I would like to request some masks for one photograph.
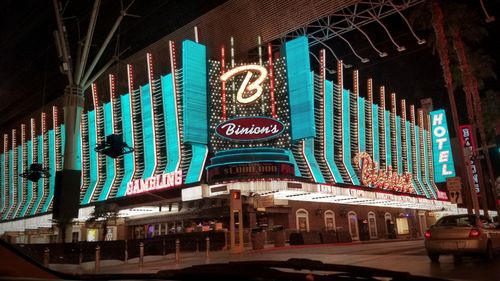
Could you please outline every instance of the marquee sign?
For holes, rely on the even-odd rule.
[[[401,175],[396,172],[392,171],[392,168],[390,167],[385,171],[378,168],[378,163],[372,160],[371,156],[367,152],[362,152],[357,154],[354,158],[354,163],[359,163],[359,167],[361,170],[361,181],[364,185],[373,187],[401,192],[405,192],[414,193],[414,190],[412,181],[411,174],[407,173]]]
[[[221,137],[235,141],[251,141],[266,140],[274,138],[280,135],[284,131],[285,125],[278,120],[266,117],[241,117],[239,118],[231,119],[219,124],[216,128],[216,133]]]
[[[178,170],[173,172],[163,174],[150,177],[146,179],[139,179],[131,181],[127,183],[126,195],[140,194],[145,192],[176,187],[182,185],[183,176],[182,170]]]
[[[430,112],[431,123],[432,139],[434,170],[434,174],[435,182],[445,182],[446,178],[455,176],[454,164],[453,159],[450,139],[448,134],[448,130],[446,118],[445,111],[441,109],[442,110],[438,110]]]
[[[293,165],[288,163],[268,162],[262,162],[258,163],[254,163],[230,164],[214,167],[208,170],[208,174],[207,175],[209,180],[213,180],[218,179],[235,177],[239,178],[244,177],[252,177],[273,176],[277,176],[290,177],[294,176],[294,169]]]

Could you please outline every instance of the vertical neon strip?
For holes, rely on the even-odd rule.
[[[41,180],[43,181],[38,181],[37,184],[38,185],[37,198],[35,204],[34,204],[30,214],[33,215],[37,213],[43,197],[44,197],[44,183],[45,179]],[[37,147],[38,145],[37,154],[37,163],[41,163],[42,164],[44,163],[43,159],[43,149],[44,151],[43,142],[43,129],[44,127],[42,122],[41,130],[42,128],[41,134],[37,136]],[[43,112],[42,115],[43,117]]]
[[[131,101],[129,97],[130,93],[121,96],[122,123],[122,127],[124,142],[128,144],[131,143],[133,148],[134,141],[133,130],[133,121],[132,110],[133,112]],[[133,178],[135,171],[135,165],[134,152],[124,155],[124,173],[122,183],[119,187],[117,193],[116,197],[121,197],[126,195],[126,186]]]
[[[379,158],[380,156],[380,168],[384,170],[388,168],[387,162],[386,139],[386,134],[385,109],[386,108],[385,101],[385,87],[380,85],[380,90],[379,94],[380,98],[380,104],[379,108],[377,112],[379,122],[378,124],[379,132],[378,136],[380,153]]]
[[[144,169],[143,173],[142,178],[148,178],[154,175],[154,170],[156,163],[155,145],[154,136],[154,128],[152,125],[154,121],[153,118],[153,109],[151,106],[151,97],[149,94],[150,90],[150,85],[149,84],[140,87],[140,92],[142,108],[141,107],[142,118],[142,122],[143,128],[142,128],[144,148]]]
[[[6,207],[6,202],[5,189],[6,191],[5,182],[5,178],[6,180],[5,173],[6,168],[5,159],[6,150],[5,147],[5,138],[4,141],[4,149],[3,149],[1,154],[0,155],[0,217],[2,216],[4,211]]]
[[[98,198],[98,201],[103,201],[108,199],[112,186],[114,180],[116,176],[115,171],[115,162],[117,160],[110,157],[106,157],[106,179],[101,192]],[[109,135],[113,134],[113,124],[112,107],[111,102],[103,104],[104,114],[104,135]]]
[[[354,185],[359,185],[360,183],[358,178],[352,166],[351,151],[350,147],[351,143],[350,133],[350,107],[349,103],[350,99],[349,95],[349,91],[343,89],[342,103],[343,101],[342,121],[343,135],[342,140],[343,138],[343,162],[345,166],[349,176],[351,180]]]
[[[373,111],[374,113],[373,100],[373,83],[371,78],[367,80],[367,107],[366,105],[367,110],[366,114],[367,126],[366,130],[367,132],[367,141],[366,139],[367,147],[367,151],[372,158],[376,161],[378,161],[379,160],[375,160],[374,143],[374,139],[377,135],[374,135],[373,127],[375,126],[374,124]]]
[[[432,144],[432,139],[431,134],[428,130],[427,135],[427,146],[428,156],[427,160],[429,163],[429,176],[431,184],[431,187],[437,192],[438,189],[435,183],[434,174],[434,163],[433,159],[434,159]],[[431,119],[429,114],[427,114],[426,117],[427,128],[431,129],[432,128],[431,123]]]
[[[359,143],[358,148],[359,152],[364,152],[367,150],[366,147],[366,127],[365,122],[366,124],[365,108],[365,104],[366,102],[364,98],[360,97],[358,97],[358,121],[359,139]]]
[[[21,123],[21,137],[20,144],[17,148],[17,170],[16,177],[18,178],[17,195],[17,204],[16,209],[12,217],[20,217],[20,213],[22,209],[25,202],[24,201],[25,196],[24,192],[25,188],[25,182],[24,178],[20,176],[20,173],[24,172],[24,161],[25,155],[24,151],[25,139],[25,125]]]
[[[269,73],[270,89],[271,108],[272,116],[273,118],[277,118],[276,111],[275,92],[274,85],[274,69],[272,55],[272,44],[268,42],[267,52],[268,50],[268,61]]]
[[[30,165],[33,161],[32,140],[30,139],[31,140],[27,140],[23,146],[23,156],[24,154],[23,161],[23,167],[22,172],[24,172]],[[30,180],[25,180],[25,188],[27,191],[27,198],[22,210],[20,214],[20,217],[24,217],[31,204],[31,203],[33,196],[33,184]],[[23,133],[23,139],[25,139],[25,133]],[[23,132],[26,129],[22,128]]]
[[[372,116],[373,142],[373,157],[374,161],[378,163],[380,166],[380,159],[379,154],[380,156],[379,145],[379,133],[378,112],[379,108],[377,104],[372,104],[372,112],[373,112]]]
[[[109,89],[110,97],[111,111],[110,115],[111,121],[111,127],[109,130],[113,134],[117,134],[119,131],[118,125],[115,121],[115,116],[117,116],[116,107],[116,84],[115,77],[112,73],[109,76]],[[116,184],[118,172],[118,159],[113,159],[111,163],[107,164],[108,165],[113,165],[114,168],[112,180],[110,187],[111,187],[110,191],[111,193],[111,189],[116,189]],[[109,191],[106,197],[107,199],[109,196]]]
[[[325,119],[324,124],[325,128],[324,131],[324,135],[325,145],[324,143],[325,155],[326,161],[332,173],[333,179],[336,183],[343,183],[343,179],[335,162],[334,157],[334,129],[333,106],[333,82],[325,80],[324,105],[324,117]]]
[[[55,144],[53,148],[54,149],[55,157],[55,171],[61,171],[62,169],[62,158],[61,133],[61,129],[58,118],[59,118],[58,113],[58,108],[55,106],[53,106],[53,128],[55,135]],[[55,173],[54,176],[55,178]]]
[[[10,152],[8,150],[8,145],[9,139],[8,134],[4,134],[3,153],[3,176],[2,180],[3,184],[3,191],[1,195],[2,198],[4,202],[4,206],[1,213],[2,217],[3,218],[4,218],[9,209],[10,203],[11,201],[7,198],[9,198],[10,188],[10,177],[9,179],[10,171],[10,160],[9,156]]]
[[[403,165],[402,156],[401,137],[401,120],[400,116],[396,116],[396,137],[395,135],[396,141],[396,146],[395,155],[397,167],[398,174],[403,174]]]
[[[157,172],[158,163],[159,149],[157,142],[156,130],[157,130],[155,122],[155,114],[154,93],[155,89],[154,82],[154,75],[153,58],[151,53],[147,53],[148,78],[149,84],[149,91],[151,119],[152,136],[153,150],[153,157],[154,165],[151,174],[149,175],[146,173],[143,174],[143,178],[155,175]]]
[[[224,121],[227,119],[226,110],[226,81],[222,81],[221,96],[222,94],[222,121]],[[225,49],[223,45],[221,48],[221,77],[225,72]]]
[[[52,202],[54,194],[55,181],[56,165],[55,141],[55,132],[53,128],[47,132],[48,136],[48,160],[49,162],[48,167],[50,176],[48,180],[48,193],[47,198],[42,208],[42,213],[48,212]]]
[[[6,152],[4,149],[0,155],[0,218],[3,214],[4,210],[6,207],[6,202],[5,189],[6,191],[5,182],[5,156]]]
[[[176,134],[177,138],[177,145],[178,151],[177,149],[178,159],[174,171],[180,170],[180,165],[182,158],[181,152],[180,127],[178,118],[179,112],[177,102],[178,100],[176,83],[177,81],[176,73],[177,67],[175,47],[175,43],[173,41],[169,41],[170,59],[171,69],[173,93],[174,100],[175,118],[177,130]]]
[[[80,125],[80,133],[79,142],[80,146],[81,166],[81,174],[80,197],[80,203],[83,204],[84,196],[87,192],[90,180],[89,171],[89,159],[90,157],[88,152],[87,154],[88,148],[88,114],[82,111],[80,116],[81,120]]]
[[[13,182],[14,178],[14,170],[13,172],[14,166],[14,152],[15,134],[15,130],[13,130],[12,133],[11,147],[8,153],[9,155],[8,159],[9,164],[7,165],[8,171],[8,187],[7,185],[8,193],[8,198],[9,202],[8,207],[6,210],[2,219],[7,219],[15,206],[14,197],[14,189],[15,187]]]
[[[12,180],[11,191],[13,205],[11,210],[9,210],[9,218],[14,218],[17,210],[17,207],[19,203],[17,199],[18,199],[18,184],[19,180],[18,173],[19,175],[18,168],[18,161],[19,163],[18,154],[19,154],[17,148],[17,130],[13,129],[11,139],[12,137],[12,144],[11,148],[12,152],[12,158],[11,165],[12,163],[11,172],[11,176]]]
[[[100,169],[99,156],[94,150],[98,142],[98,129],[97,112],[98,102],[97,89],[95,84],[92,84],[92,96],[93,98],[94,110],[87,112],[88,120],[88,133],[89,153],[90,159],[89,163],[90,169],[90,180],[89,187],[86,192],[83,200],[82,204],[86,204],[90,203],[93,197],[97,187],[99,181],[100,175]]]
[[[415,179],[416,186],[420,189],[422,193],[425,193],[426,198],[430,198],[428,193],[422,182],[421,173],[420,153],[419,134],[418,126],[416,125],[415,110],[414,105],[410,105],[410,115],[412,131],[412,160],[414,161],[413,170],[413,176]]]
[[[385,142],[386,162],[386,168],[391,167],[391,169],[395,167],[392,167],[392,163],[391,142],[391,133],[392,135],[391,128],[391,123],[390,112],[386,110],[384,110],[384,121],[385,125],[384,128],[385,134],[384,132],[385,138]]]
[[[330,150],[331,144],[327,141],[329,136],[331,136],[332,132],[330,127],[331,125],[331,105],[326,105],[331,102],[328,97],[329,92],[326,91],[326,77],[325,72],[326,62],[325,49],[321,49],[319,53],[319,58],[320,68],[319,66],[320,74],[320,80],[321,90],[320,88],[322,98],[321,103],[322,103],[321,107],[323,108],[323,154],[322,156],[325,161],[326,165],[328,169],[328,178],[333,178],[336,183],[335,177],[333,174],[332,168],[328,159],[328,150]],[[333,157],[333,152],[331,156]]]
[[[411,125],[410,121],[406,120],[405,123],[405,127],[407,143],[407,155],[408,173],[412,174],[412,181],[414,188],[414,189],[418,195],[419,195],[423,194],[419,187],[415,181],[415,179],[413,171],[413,165],[414,167],[413,161],[414,161],[412,153],[413,147],[411,139]]]
[[[8,159],[6,159],[6,186],[7,192],[6,192],[8,203],[7,209],[5,211],[2,217],[3,220],[7,219],[13,207],[14,202],[13,197],[13,164],[13,151],[14,150],[10,149],[5,153],[8,154]],[[4,148],[9,148],[5,144],[8,143],[8,135],[6,133],[4,139]]]
[[[420,147],[421,159],[422,163],[423,179],[424,185],[431,197],[435,199],[437,198],[437,196],[436,192],[432,187],[429,180],[429,165],[427,159],[428,159],[427,142],[427,138],[426,131],[424,127],[424,117],[423,110],[419,108],[418,113],[419,121],[419,125],[421,132]]]
[[[131,64],[127,64],[127,73],[129,97],[128,101],[124,100],[122,97],[122,106],[126,101],[129,105],[130,110],[129,112],[130,116],[130,120],[129,127],[131,134],[131,139],[126,141],[130,141],[131,147],[135,148],[135,134],[136,136],[135,129],[134,113],[133,100],[133,92],[135,87],[134,82],[133,67]],[[129,181],[123,181],[128,183],[131,180],[135,178],[136,170],[136,160],[138,157],[137,153],[134,151],[127,156],[132,156],[132,170],[131,177]],[[126,129],[125,124],[123,124],[124,132]],[[125,156],[125,161],[129,158]],[[125,114],[122,116],[126,116]],[[126,96],[121,96],[124,97]]]

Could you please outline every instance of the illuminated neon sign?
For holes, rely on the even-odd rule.
[[[237,100],[239,103],[246,104],[250,103],[256,100],[261,96],[263,91],[262,84],[267,76],[267,70],[265,67],[258,65],[244,65],[232,69],[222,75],[220,78],[222,82],[226,82],[232,77],[244,72],[246,72],[246,75],[237,93]],[[257,72],[259,76],[253,82],[249,83],[253,75],[253,71]],[[243,95],[244,91],[250,92],[250,96],[244,97]]]
[[[447,177],[455,177],[455,172],[450,140],[448,130],[446,119],[445,111],[441,109],[442,110],[438,110],[430,112],[431,121],[432,139],[433,154],[435,182],[445,182]]]
[[[361,169],[361,181],[363,185],[370,186],[377,188],[402,192],[415,193],[413,185],[411,174],[407,173],[401,175],[394,171],[392,171],[392,167],[390,166],[385,170],[379,169],[379,166],[377,162],[372,160],[371,156],[366,152],[362,152],[355,155],[354,162],[359,164],[359,168]]]
[[[263,117],[241,117],[239,118],[231,119],[219,124],[216,128],[216,133],[222,137],[225,138],[236,141],[248,141],[265,140],[277,137],[284,131],[284,125],[279,121],[271,118]]]
[[[460,137],[461,143],[463,148],[470,151],[469,155],[472,155],[473,151],[474,151],[475,147],[472,136],[473,133],[471,125],[462,125],[464,126],[460,126]],[[477,195],[478,193],[478,196],[480,192],[479,177],[477,169],[476,162],[474,159],[470,159],[470,172],[472,173],[472,177],[474,185],[474,189]]]
[[[157,190],[170,188],[182,185],[182,170],[178,170],[176,171],[162,174],[150,177],[146,179],[139,179],[131,181],[127,184],[126,195],[140,194],[140,193]]]

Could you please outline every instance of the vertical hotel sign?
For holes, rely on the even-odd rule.
[[[442,109],[430,112],[431,121],[432,139],[433,154],[434,170],[434,174],[435,182],[445,182],[446,178],[455,176],[455,172],[450,140],[448,130],[445,111]]]
[[[471,125],[461,125],[460,128],[460,139],[462,146],[466,151],[465,155],[469,157],[473,155],[473,151],[475,150],[475,146],[472,135],[473,133]],[[479,181],[479,177],[475,160],[471,158],[470,161],[470,171],[472,175],[475,193],[479,195],[480,191]]]

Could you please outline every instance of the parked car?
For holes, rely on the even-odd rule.
[[[447,254],[452,254],[457,259],[464,255],[480,255],[489,260],[493,259],[495,252],[500,250],[500,228],[485,217],[480,216],[480,223],[476,224],[476,217],[473,215],[463,214],[461,215],[455,215],[445,216],[440,219],[425,232],[425,240],[424,244],[430,259],[434,262],[438,262],[440,255]]]

